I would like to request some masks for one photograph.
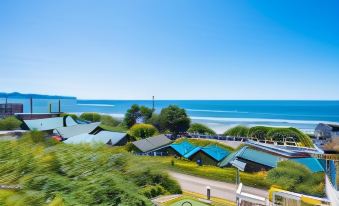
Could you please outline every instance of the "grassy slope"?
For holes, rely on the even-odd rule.
[[[151,205],[149,198],[162,194],[180,193],[181,191],[177,183],[169,178],[169,176],[150,162],[145,161],[128,153],[122,148],[113,148],[102,145],[88,146],[90,145],[66,145],[61,143],[57,145],[49,141],[39,142],[33,142],[30,136],[26,136],[21,141],[0,141],[0,184],[11,185],[20,185],[23,189],[16,191],[0,190],[0,205],[40,205],[106,205],[110,203],[114,205]]]
[[[100,127],[106,130],[114,132],[121,132],[125,133],[129,130],[128,129],[122,126],[118,126],[114,127],[103,124],[101,124]]]
[[[195,145],[200,146],[206,146],[211,144],[215,144],[220,147],[225,149],[231,152],[233,152],[235,149],[231,147],[224,144],[220,143],[216,141],[206,139],[202,139],[186,138],[180,138],[176,140],[175,143],[179,143],[185,141],[187,141]]]

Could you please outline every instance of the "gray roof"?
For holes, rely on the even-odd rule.
[[[28,127],[31,130],[36,130],[41,131],[52,130],[60,127],[64,127],[64,118],[65,118],[66,126],[70,126],[78,124],[73,120],[73,118],[69,116],[65,117],[59,117],[48,118],[29,120],[24,120],[24,122]]]
[[[164,135],[159,135],[157,136],[151,137],[133,142],[133,145],[137,147],[140,151],[145,152],[149,152],[168,145],[171,144],[172,141],[169,139]]]
[[[56,128],[56,130],[59,134],[61,136],[64,138],[69,138],[77,135],[84,134],[88,134],[98,127],[100,124],[100,122],[94,122],[96,123],[84,124],[79,124],[67,127],[64,127]]]
[[[102,143],[106,144],[109,143],[113,145],[115,145],[116,144],[126,136],[126,133],[113,132],[107,131],[102,131],[98,133],[94,135],[95,134],[81,134],[71,137],[64,141],[64,143],[71,144],[90,143]]]

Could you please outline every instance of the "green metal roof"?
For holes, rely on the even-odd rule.
[[[230,154],[221,161],[218,165],[218,166],[223,167],[228,166],[226,165],[230,164],[231,161],[235,160],[237,156],[243,152],[247,147],[248,146],[245,146],[241,148],[241,149]]]
[[[276,167],[278,162],[279,162],[279,157],[268,153],[256,150],[249,148],[245,148],[238,156],[238,157],[254,162],[271,167]]]
[[[170,147],[180,154],[182,156],[183,156],[191,151],[197,147],[198,146],[196,146],[192,144],[187,141],[184,141],[180,143],[171,144]]]
[[[291,160],[299,163],[302,164],[308,168],[314,173],[319,172],[324,172],[324,170],[322,166],[318,160],[319,159],[313,158],[294,158],[296,159],[291,159]]]

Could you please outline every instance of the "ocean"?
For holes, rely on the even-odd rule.
[[[221,133],[231,127],[239,124],[247,126],[261,125],[283,127],[288,127],[290,126],[298,128],[308,133],[312,133],[316,125],[321,122],[328,123],[335,123],[339,124],[339,101],[289,101],[247,100],[249,101],[241,100],[155,100],[155,106],[156,112],[160,112],[161,109],[170,105],[177,105],[186,109],[193,122],[197,122],[206,124],[218,132]],[[133,104],[137,104],[152,107],[152,100],[80,100],[66,99],[61,101],[63,112],[79,113],[86,112],[96,112],[108,114],[120,118],[122,118],[127,109]],[[34,99],[33,106],[34,112],[48,112],[48,105],[52,103],[52,111],[57,111],[58,106],[57,104],[58,100],[52,99],[42,99],[38,100]],[[29,112],[29,99],[11,99],[7,102],[20,102],[24,103],[24,112]],[[5,101],[0,99],[1,102]]]

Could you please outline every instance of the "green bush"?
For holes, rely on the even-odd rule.
[[[142,194],[147,197],[150,198],[156,197],[162,194],[164,194],[165,189],[160,185],[148,185],[144,187],[141,191]]]
[[[188,130],[188,132],[193,133],[203,134],[208,135],[216,135],[215,131],[214,131],[205,125],[197,123],[193,123]]]
[[[19,129],[22,123],[22,122],[15,117],[14,116],[10,116],[3,119],[0,119],[0,130],[12,130]]]
[[[118,126],[121,122],[118,120],[109,115],[101,115],[101,116],[100,120],[102,124],[109,126],[114,127]]]
[[[290,160],[291,161],[285,161],[279,162],[277,167],[269,171],[266,180],[270,184],[275,185],[285,190],[299,193],[303,193],[311,195],[320,196],[324,196],[324,173],[312,173],[308,168],[303,165]]]
[[[23,135],[20,140],[21,141],[27,141],[35,143],[45,143],[46,139],[46,136],[47,134],[43,132],[35,130],[28,132]]]
[[[93,122],[100,122],[101,116],[100,114],[93,112],[84,112],[86,113],[82,113],[80,116],[80,120],[81,119]]]
[[[157,129],[152,125],[148,124],[134,124],[129,130],[128,134],[132,137],[136,139],[142,139],[150,137],[158,133]]]
[[[244,126],[239,125],[239,126],[234,127],[227,130],[224,134],[226,136],[244,137],[247,137],[248,136],[249,128]]]
[[[150,119],[149,119],[144,123],[151,124],[159,130],[161,130],[160,123],[160,116],[158,115],[159,114],[153,113]]]

